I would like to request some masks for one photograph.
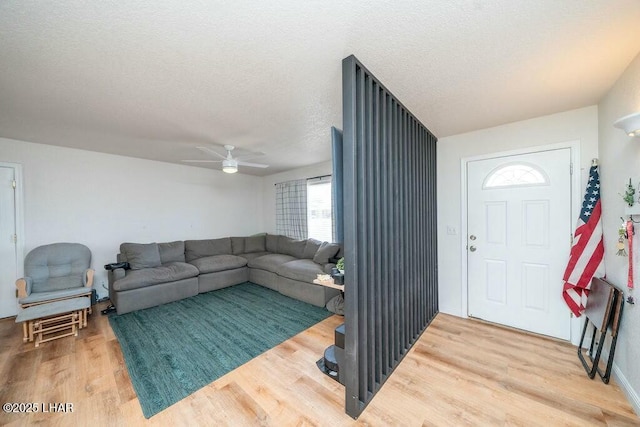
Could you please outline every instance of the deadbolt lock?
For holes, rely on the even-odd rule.
[[[470,240],[474,241],[476,240],[476,236],[474,235],[470,235],[469,238]]]

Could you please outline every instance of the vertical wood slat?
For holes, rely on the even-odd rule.
[[[368,325],[368,313],[371,308],[368,303],[370,299],[368,294],[369,286],[357,289],[360,296],[359,312],[357,314],[359,333],[362,339],[358,346],[360,376],[359,387],[359,394],[360,398],[368,394],[368,379],[367,361],[368,353],[366,348]],[[364,210],[366,198],[366,183],[364,175],[366,171],[366,151],[369,145],[360,143],[356,147],[358,178],[355,189],[358,204],[357,209],[357,214],[361,227],[366,231],[366,211]],[[366,140],[366,82],[369,76],[360,68],[359,73],[360,77],[357,81],[358,91],[357,99],[358,103],[358,137],[360,142]],[[361,261],[356,267],[359,271],[359,280],[368,280],[366,271],[368,251],[359,250]],[[357,233],[358,248],[368,247],[367,236],[366,232]]]
[[[381,299],[385,301],[389,301],[389,289],[388,285],[389,279],[388,269],[382,267],[382,262],[386,260],[390,252],[389,247],[390,236],[388,232],[389,222],[388,224],[389,205],[388,178],[388,174],[381,174],[380,187],[380,202],[382,206],[381,215],[381,251],[379,252],[381,265],[380,272],[381,277],[380,280],[388,284],[385,286],[381,286]],[[384,381],[386,371],[390,365],[389,359],[390,351],[390,308],[388,303],[381,304],[382,320],[382,325],[381,336],[382,340],[380,344],[381,354],[380,381]],[[387,110],[388,98],[383,90],[378,88],[380,99],[380,161],[382,170],[387,170],[388,166],[388,132],[389,124]]]
[[[420,256],[421,252],[421,245],[418,237],[423,235],[422,226],[423,210],[423,206],[420,201],[424,200],[421,193],[422,183],[420,177],[424,166],[421,154],[421,149],[420,138],[421,130],[418,122],[416,121],[414,131],[414,166],[415,170],[414,175],[416,179],[415,193],[418,200],[416,215],[414,221],[414,226],[416,230],[414,242],[414,246],[415,250],[414,259],[416,263],[416,299],[419,301],[424,301],[422,293],[422,281],[424,276],[422,270],[424,262]],[[415,313],[416,329],[419,330],[421,324],[421,308],[422,304],[417,304],[415,308]]]
[[[414,199],[413,192],[413,187],[412,152],[412,134],[413,122],[408,111],[405,114],[407,119],[406,128],[406,142],[403,155],[406,159],[406,169],[403,174],[405,178],[406,206],[407,210],[406,214],[405,233],[407,239],[405,244],[406,250],[406,261],[405,268],[407,273],[406,284],[406,301],[407,313],[406,318],[407,338],[406,342],[408,346],[413,342],[414,332],[412,295],[414,288],[414,269],[412,264],[413,252],[413,235],[412,231],[413,227]]]
[[[366,275],[373,286],[367,286],[367,290],[372,295],[368,295],[368,300],[374,302],[368,313],[367,323],[368,325],[366,345],[367,387],[366,389],[368,393],[372,393],[375,382],[375,372],[372,368],[375,364],[375,305],[375,281],[372,280],[374,264],[370,251],[366,251],[367,254]],[[363,144],[367,152],[363,156],[365,163],[365,169],[364,173],[365,179],[363,191],[365,195],[365,204],[362,216],[365,220],[364,228],[367,238],[367,247],[375,246],[374,233],[374,219],[373,198],[374,190],[373,185],[374,171],[368,166],[373,164],[373,158],[374,144]],[[366,140],[372,141],[373,137],[373,101],[372,97],[373,85],[371,78],[367,78],[365,86],[365,108],[366,114],[365,121],[366,125],[365,134]]]
[[[421,185],[420,173],[423,167],[422,160],[420,156],[420,142],[419,138],[420,130],[420,125],[418,121],[415,121],[414,128],[414,145],[413,149],[414,155],[414,169],[415,185],[414,192],[416,200],[416,212],[414,218],[414,227],[415,231],[414,238],[414,261],[416,265],[415,272],[415,299],[418,301],[425,301],[421,293],[423,276],[422,271],[423,260],[420,257],[420,250],[421,246],[420,238],[423,234],[421,231],[423,200],[420,193]],[[414,338],[414,343],[422,329],[422,324],[420,314],[422,304],[416,304],[414,309],[415,323],[415,328],[416,334]]]
[[[354,61],[343,61],[342,85],[343,89],[343,116],[350,118],[343,123],[343,219],[345,266],[345,281],[352,284],[359,283],[359,277],[357,267],[359,263],[357,233],[353,232],[357,227],[357,219],[356,186],[358,181],[357,158],[358,125],[357,114],[358,107],[357,96],[357,82],[359,78]],[[353,287],[345,291],[345,313],[349,313],[345,318],[345,369],[348,365],[349,375],[345,375],[345,408],[347,413],[354,417],[363,409],[360,397],[360,377],[359,350],[357,345],[360,340],[359,331],[359,296],[357,288]]]
[[[400,115],[400,136],[398,140],[398,157],[401,169],[399,172],[400,184],[399,188],[400,200],[398,207],[400,211],[399,233],[400,243],[400,278],[398,284],[402,284],[406,283],[407,269],[407,259],[406,255],[407,243],[406,229],[407,219],[407,211],[405,203],[405,194],[407,187],[406,176],[406,161],[407,157],[406,152],[407,146],[401,142],[406,141],[407,133],[407,119],[404,113],[404,109],[398,104],[398,112]],[[400,302],[400,352],[404,354],[404,350],[407,340],[407,293],[405,287],[404,292],[399,292]]]
[[[435,160],[436,138],[381,84],[352,56],[343,60],[343,177],[345,276],[345,366],[340,369],[345,373],[346,413],[356,418],[389,376],[437,312],[437,289],[435,199]]]
[[[398,334],[397,332],[398,318],[396,285],[397,281],[397,271],[393,266],[397,265],[397,244],[398,246],[397,231],[395,228],[397,214],[397,210],[394,203],[390,203],[389,206],[390,213],[388,226],[390,235],[393,236],[390,245],[389,259],[391,260],[391,268],[388,269],[390,278],[389,287],[391,295],[389,301],[389,307],[392,312],[390,329],[392,332],[390,354],[390,367],[394,366],[398,359]],[[395,153],[396,141],[396,127],[397,129],[396,116],[395,101],[393,97],[389,96],[388,104],[389,108],[389,121],[390,125],[389,138],[389,156],[390,160],[389,164],[391,172],[386,175],[390,176],[388,187],[392,200],[396,200],[397,194],[396,181],[393,171],[397,169],[397,165]]]
[[[416,120],[411,120],[411,135],[410,158],[412,164],[411,169],[411,187],[410,191],[412,195],[412,207],[411,211],[412,219],[411,226],[413,231],[411,234],[411,260],[414,267],[411,269],[412,273],[412,290],[411,301],[420,301],[418,291],[419,285],[418,281],[419,271],[419,263],[417,258],[418,232],[419,234],[418,224],[418,207],[420,203],[419,196],[417,192],[417,146],[416,135],[418,126]],[[412,344],[421,330],[419,325],[417,312],[419,304],[413,303],[411,308],[412,314],[412,322],[411,326],[412,334]]]
[[[384,353],[382,336],[383,332],[383,326],[385,319],[385,313],[382,295],[382,290],[384,283],[382,276],[382,248],[384,248],[384,243],[382,239],[382,229],[384,225],[382,214],[382,209],[375,209],[376,220],[375,233],[376,248],[377,246],[380,250],[373,252],[373,261],[375,265],[374,275],[376,283],[375,284],[376,291],[375,308],[377,315],[375,321],[375,326],[376,330],[375,337],[376,363],[374,367],[375,374],[374,379],[375,383],[380,383],[383,377]],[[381,164],[380,152],[382,143],[381,138],[382,129],[381,120],[380,89],[378,85],[374,84],[372,93],[374,104],[374,164]],[[375,179],[373,203],[374,208],[378,206],[383,206],[382,196],[381,179],[382,174],[375,173]]]
[[[397,363],[400,358],[401,351],[400,347],[402,340],[400,333],[401,329],[400,324],[401,315],[400,308],[400,296],[398,290],[398,285],[400,282],[400,268],[398,268],[400,261],[400,234],[399,225],[400,211],[397,204],[392,204],[394,212],[391,226],[393,231],[394,243],[392,256],[393,262],[392,266],[393,276],[393,295],[392,306],[394,309],[394,317],[393,321],[394,335],[393,365]],[[391,173],[392,176],[394,201],[399,201],[399,176],[401,166],[398,159],[398,147],[400,123],[400,118],[399,109],[396,100],[392,98],[393,123],[392,156],[393,161]]]
[[[419,156],[421,160],[421,166],[419,179],[420,181],[420,197],[422,201],[426,200],[425,193],[425,189],[427,185],[425,174],[425,171],[427,167],[425,158],[426,152],[424,135],[425,135],[424,129],[420,128],[419,139]],[[424,243],[419,245],[419,252],[418,256],[421,263],[420,275],[421,285],[420,301],[427,301],[426,288],[428,281],[426,267],[428,264],[425,254],[425,249],[426,245]],[[424,236],[426,232],[425,221],[427,217],[426,207],[423,206],[421,214],[419,235]],[[421,325],[426,323],[426,318],[427,304],[420,304],[419,321]]]

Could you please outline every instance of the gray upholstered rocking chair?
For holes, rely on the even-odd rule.
[[[25,277],[17,280],[16,285],[18,292],[19,302],[23,308],[35,305],[66,299],[75,298],[83,296],[91,297],[94,272],[90,267],[91,257],[91,252],[86,246],[76,243],[56,243],[35,248],[27,254],[24,263],[24,271]]]

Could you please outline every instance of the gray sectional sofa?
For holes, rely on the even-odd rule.
[[[119,314],[147,308],[249,281],[269,288],[287,296],[318,306],[323,306],[340,291],[311,283],[320,274],[328,274],[333,266],[329,260],[338,255],[340,248],[338,244],[318,241],[314,239],[296,240],[280,235],[263,234],[247,237],[230,237],[215,239],[178,241],[165,243],[122,243],[117,258],[118,262],[128,262],[131,268],[127,270],[120,268],[109,271],[109,296]]]

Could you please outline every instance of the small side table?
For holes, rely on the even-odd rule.
[[[313,280],[314,285],[315,284],[331,288],[341,290],[339,291],[344,292],[344,285],[338,285],[334,283],[326,281],[321,281],[317,279]]]

